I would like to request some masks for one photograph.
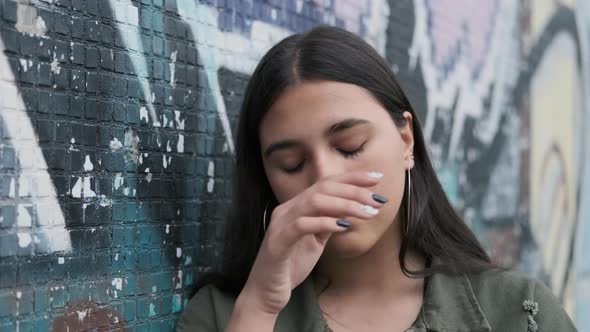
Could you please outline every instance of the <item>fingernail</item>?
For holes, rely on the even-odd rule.
[[[373,215],[377,215],[378,213],[378,209],[371,207],[373,206],[366,205],[362,205],[360,209],[367,213]]]
[[[344,228],[348,228],[352,225],[351,224],[349,221],[345,220],[337,220],[337,222],[336,222],[338,226],[340,226]]]
[[[389,200],[388,199],[382,196],[377,194],[373,194],[372,197],[374,200],[380,203],[385,203]]]
[[[368,177],[373,178],[381,178],[383,177],[383,173],[377,172],[369,172],[368,175]]]

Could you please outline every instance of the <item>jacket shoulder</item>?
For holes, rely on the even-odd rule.
[[[576,331],[575,327],[559,301],[545,284],[539,280],[519,271],[509,270],[490,270],[484,272],[468,275],[475,296],[490,325],[495,330],[512,330],[516,327],[523,331]]]
[[[227,322],[231,315],[236,298],[221,291],[213,285],[209,284],[200,288],[192,298],[186,305],[177,323],[176,331],[180,332],[185,331],[201,331],[206,332],[223,331]]]

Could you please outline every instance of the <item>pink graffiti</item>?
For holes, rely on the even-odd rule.
[[[459,45],[466,46],[463,50],[469,63],[471,71],[474,72],[484,63],[490,34],[496,21],[495,13],[498,6],[498,0],[473,1],[469,0],[429,0],[426,2],[429,18],[429,31],[432,41],[435,64],[440,67],[444,67],[453,62]]]
[[[367,16],[369,9],[369,0],[360,0],[356,1],[346,0],[337,0],[334,4],[334,13],[336,17],[343,20],[347,30],[357,33],[360,31],[361,20],[361,16]]]

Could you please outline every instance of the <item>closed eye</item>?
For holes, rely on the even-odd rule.
[[[358,149],[352,151],[348,151],[339,149],[337,149],[344,157],[348,159],[352,159],[358,157],[359,154],[364,151],[364,145],[366,144],[362,144]],[[294,168],[290,169],[286,169],[285,172],[291,175],[298,173],[301,171],[304,165],[305,160],[302,162]]]

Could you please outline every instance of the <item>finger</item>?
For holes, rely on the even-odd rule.
[[[378,172],[364,171],[351,171],[353,172],[348,172],[332,175],[319,180],[318,182],[326,180],[331,181],[366,187],[372,186],[378,183],[383,178],[383,174]]]
[[[326,181],[318,186],[317,191],[322,194],[332,196],[353,200],[365,205],[369,205],[378,208],[385,204],[388,200],[387,198],[377,194],[370,189],[354,185],[330,181]]]
[[[301,217],[289,224],[283,232],[284,236],[284,242],[287,248],[292,246],[303,237],[306,235],[314,235],[321,234],[322,238],[326,238],[326,235],[338,232],[346,232],[350,226],[349,222],[347,227],[339,225],[339,218],[323,217]]]
[[[359,201],[344,198],[326,195],[319,193],[314,193],[302,200],[301,215],[303,216],[320,217],[324,216],[336,218],[347,217],[355,217],[363,219],[370,219],[377,215],[379,211],[378,209],[372,206],[358,202]]]

